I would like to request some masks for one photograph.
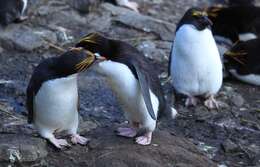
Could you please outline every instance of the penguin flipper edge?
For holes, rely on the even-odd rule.
[[[149,89],[147,76],[143,73],[142,73],[137,64],[133,63],[133,65],[136,71],[139,81],[139,82],[143,96],[145,103],[146,106],[149,113],[152,118],[152,119],[156,120],[157,119],[154,111],[153,108],[151,100],[150,92]]]

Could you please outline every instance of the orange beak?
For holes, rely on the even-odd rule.
[[[95,55],[96,60],[100,60],[103,61],[107,60],[107,58],[103,56],[102,56],[98,53],[93,54]]]

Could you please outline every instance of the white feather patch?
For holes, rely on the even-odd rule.
[[[240,80],[247,83],[255,85],[260,86],[260,75],[253,74],[245,75],[239,75],[235,69],[230,69],[232,70],[229,70],[232,75],[239,80]]]
[[[78,114],[77,110],[78,102],[77,74],[75,74],[64,78],[60,78],[44,82],[36,95],[34,99],[34,119],[35,125],[40,132],[40,133],[58,131],[66,130],[70,130],[73,128],[77,129],[78,123],[78,118],[77,120]]]
[[[24,15],[24,13],[27,7],[28,1],[29,0],[22,0],[23,2],[23,8],[21,14],[22,15]]]
[[[257,35],[253,33],[241,33],[243,34],[239,34],[239,40],[242,41],[246,41],[254,39],[258,38],[257,37]]]

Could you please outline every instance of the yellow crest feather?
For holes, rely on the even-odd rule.
[[[85,70],[86,69],[95,61],[95,57],[94,53],[90,52],[91,51],[86,51],[86,53],[87,57],[82,61],[76,65],[76,70],[80,72],[81,71]]]

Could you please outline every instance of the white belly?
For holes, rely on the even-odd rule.
[[[78,97],[77,82],[77,78],[76,74],[67,77],[48,81],[43,83],[40,89],[34,99],[34,120],[35,124],[38,129],[45,128],[55,131],[67,130],[71,127],[76,123],[77,125],[77,119],[78,115],[77,108]]]
[[[214,39],[210,30],[208,29],[201,31],[196,30],[192,25],[183,25],[177,32],[173,47],[171,66],[171,72],[174,86],[176,90],[180,93],[193,96],[207,94],[213,94],[217,93],[220,88],[222,84],[222,65],[219,53]]]
[[[152,119],[147,110],[143,97],[139,83],[130,70],[126,65],[120,63],[109,61],[105,61],[98,64],[95,69],[100,73],[106,75],[109,83],[116,94],[118,98],[120,103],[122,106],[126,116],[130,121],[140,122],[143,126],[148,126],[153,130],[154,130],[156,122]],[[150,91],[151,99],[151,100],[155,114],[157,115],[159,104],[159,102],[155,95]]]

